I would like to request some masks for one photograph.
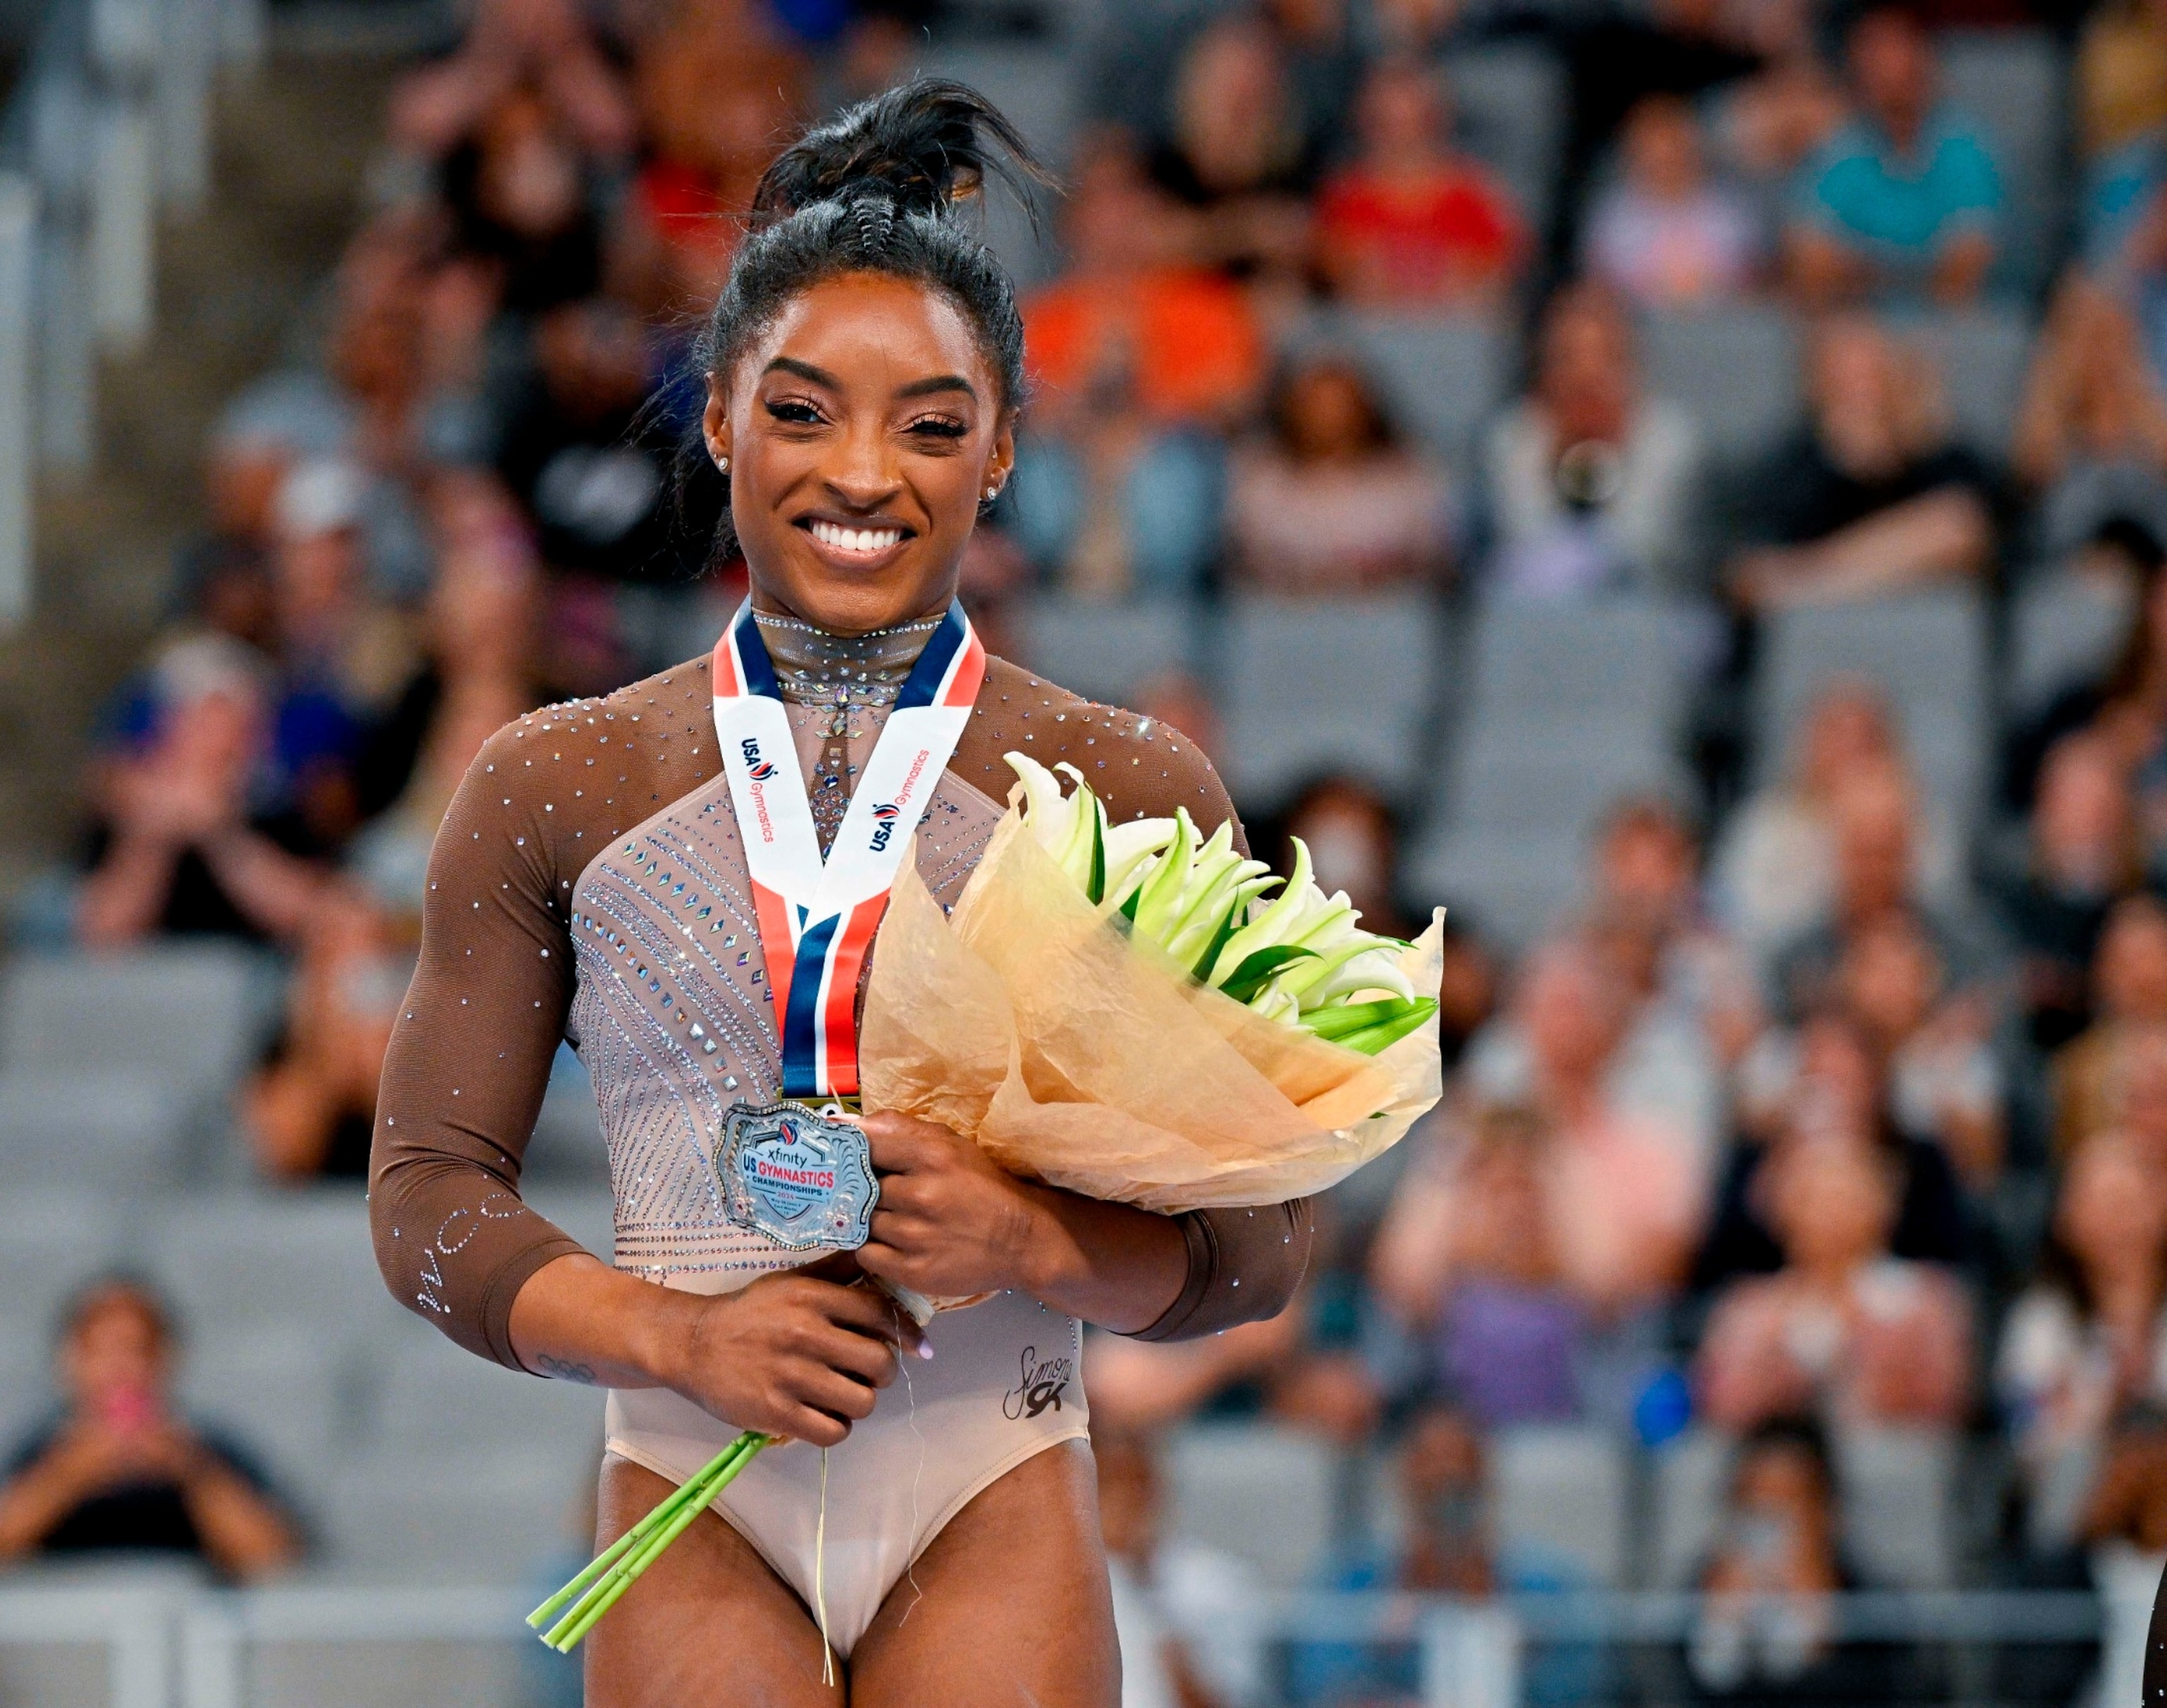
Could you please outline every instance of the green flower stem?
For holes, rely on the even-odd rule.
[[[601,1615],[714,1498],[772,1438],[749,1430],[734,1440],[722,1452],[647,1514],[528,1617],[528,1624],[538,1628],[571,1602],[570,1610],[542,1636],[543,1642],[567,1652]]]

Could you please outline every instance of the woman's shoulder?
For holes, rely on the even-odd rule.
[[[1207,833],[1231,818],[1241,830],[1221,777],[1203,750],[1184,733],[1155,718],[1090,700],[1004,659],[988,655],[986,680],[951,768],[997,801],[1005,798],[1015,777],[1004,756],[1018,751],[1049,767],[1063,763],[1074,766],[1105,804],[1112,820],[1171,816],[1179,806]]]

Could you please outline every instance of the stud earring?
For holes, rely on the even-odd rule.
[[[715,460],[718,471],[726,474],[729,470],[730,459],[726,455],[718,457]]]
[[[989,501],[994,500],[997,496],[1000,489],[998,485],[989,485],[985,491],[985,498]]]

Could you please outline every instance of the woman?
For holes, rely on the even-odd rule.
[[[1227,497],[1227,527],[1233,577],[1244,586],[1291,596],[1327,597],[1401,586],[1435,585],[1450,565],[1450,494],[1440,471],[1400,444],[1369,378],[1357,363],[1327,353],[1300,358],[1280,379],[1269,406],[1269,438],[1241,448],[1233,459]]]
[[[2111,1430],[2127,1406],[2167,1398],[2167,1196],[2145,1159],[2121,1135],[2108,1131],[2089,1140],[2069,1159],[2039,1276],[2015,1304],[2003,1329],[1995,1371],[1996,1392],[2009,1416],[2028,1503],[2028,1536],[2035,1546],[2066,1546],[2075,1536]]]
[[[395,1294],[468,1347],[513,1367],[613,1388],[599,1500],[601,1541],[617,1536],[744,1428],[781,1435],[597,1627],[586,1645],[590,1704],[894,1703],[1003,1698],[1110,1705],[1119,1695],[1117,1656],[1076,1363],[1081,1318],[1115,1332],[1174,1339],[1277,1313],[1297,1281],[1310,1239],[1305,1206],[1161,1217],[1016,1181],[947,1129],[886,1114],[864,1121],[882,1187],[867,1244],[819,1268],[722,1213],[713,1150],[729,1109],[804,1087],[851,1091],[850,1012],[807,1042],[811,1009],[772,994],[853,976],[837,965],[768,964],[736,803],[801,826],[789,763],[811,769],[808,844],[866,835],[882,784],[856,785],[914,756],[880,739],[905,698],[925,786],[888,843],[951,904],[999,817],[1011,749],[1078,765],[1118,817],[1186,808],[1204,825],[1232,819],[1209,762],[1173,730],[1087,703],[983,653],[951,600],[973,524],[1009,476],[1021,385],[1021,327],[1007,277],[952,210],[983,178],[988,131],[1031,170],[1008,123],[958,85],[924,82],[889,93],[809,133],[771,167],[707,332],[706,451],[729,482],[729,521],[754,591],[717,652],[611,695],[537,712],[490,739],[450,809],[433,858],[421,964],[387,1059],[370,1199],[379,1257]],[[617,1189],[615,1269],[586,1254],[518,1201],[518,1164],[559,1039],[569,1034],[594,1074]],[[919,1330],[850,1270],[932,1297],[998,1296]],[[780,698],[795,752],[739,732]],[[806,879],[772,870],[777,843],[754,841],[768,893]],[[718,727],[729,723],[731,772],[718,770]],[[846,1666],[823,1684],[829,1642]]]

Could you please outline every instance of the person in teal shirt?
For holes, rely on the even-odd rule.
[[[1958,306],[1978,298],[1994,260],[2001,188],[1993,154],[1975,128],[1937,98],[1934,45],[1919,23],[1900,10],[1875,9],[1862,15],[1850,32],[1849,56],[1858,112],[1804,168],[1786,252],[1793,288],[1813,307],[1868,298]]]

